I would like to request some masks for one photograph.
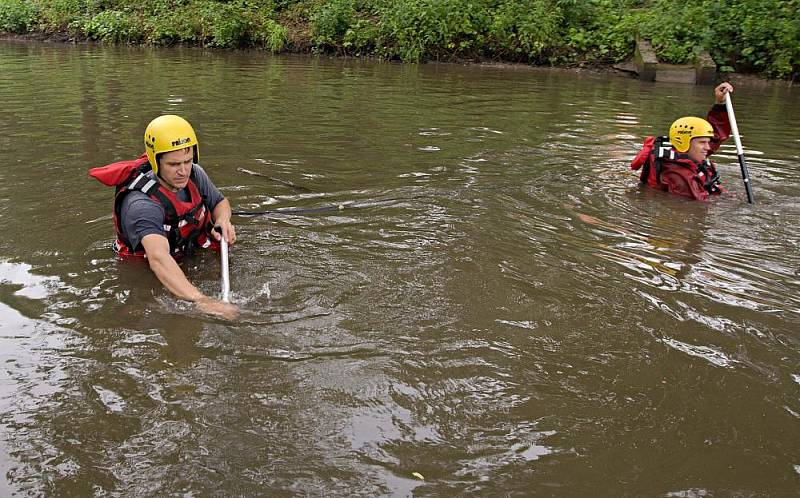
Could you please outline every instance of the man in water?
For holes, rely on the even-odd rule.
[[[113,249],[122,257],[145,257],[152,270],[164,286],[177,297],[194,303],[202,312],[231,319],[237,315],[238,307],[205,295],[188,280],[177,261],[200,247],[218,249],[221,235],[230,245],[236,241],[236,233],[231,221],[231,208],[229,202],[219,191],[199,165],[199,145],[194,130],[185,119],[174,115],[163,115],[152,120],[145,130],[144,139],[146,153],[134,160],[119,162],[90,170],[89,174],[106,185],[115,186],[114,221],[117,238]]]
[[[681,117],[670,126],[668,141],[665,137],[647,137],[641,150],[631,163],[631,169],[636,170],[642,168],[640,179],[642,183],[654,188],[698,200],[706,200],[711,195],[718,195],[723,191],[715,165],[706,158],[717,151],[722,142],[732,135],[725,104],[725,94],[733,91],[733,86],[725,81],[714,89],[716,101],[705,119],[697,117]]]

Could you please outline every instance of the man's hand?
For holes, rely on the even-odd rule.
[[[220,227],[225,238],[229,245],[233,245],[236,240],[236,235],[234,227],[230,221],[231,215],[231,210],[229,201],[224,199],[217,204],[212,213],[215,225]],[[212,234],[215,240],[220,241],[221,236],[219,232],[213,229]]]
[[[234,320],[239,315],[239,308],[233,304],[210,298],[204,296],[204,297],[196,301],[195,304],[198,310],[209,315],[217,316],[227,320]]]
[[[148,234],[142,240],[142,245],[147,254],[147,260],[152,270],[165,287],[178,298],[194,302],[201,312],[231,320],[238,316],[238,306],[207,297],[188,280],[182,270],[169,252],[169,243],[165,236],[154,234]]]
[[[725,101],[725,93],[733,93],[733,86],[728,82],[723,82],[714,89],[715,96],[717,104],[723,104]]]
[[[234,226],[227,220],[219,222],[215,224],[215,230],[212,231],[212,235],[217,241],[221,241],[220,238],[221,237],[220,233],[216,229],[218,226],[221,231],[229,245],[233,245],[236,239],[236,235]]]

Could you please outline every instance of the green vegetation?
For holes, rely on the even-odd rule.
[[[700,50],[707,49],[723,71],[750,71],[781,78],[796,78],[800,63],[800,0],[696,0],[687,3],[664,0],[201,0],[0,0],[0,32],[15,33],[57,34],[116,43],[172,44],[183,43],[222,47],[261,47],[276,52],[287,50],[312,50],[347,55],[371,55],[407,61],[472,59],[509,61],[556,65],[600,64],[621,61],[631,55],[636,37],[649,38],[661,59],[673,63],[690,62]]]

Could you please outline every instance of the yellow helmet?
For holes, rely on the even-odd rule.
[[[713,128],[709,122],[701,118],[695,117],[682,117],[673,122],[669,131],[669,139],[674,148],[679,152],[684,153],[688,151],[690,147],[691,139],[699,137],[714,137],[714,132]]]
[[[187,147],[193,147],[194,163],[199,162],[199,147],[195,132],[190,124],[184,119],[175,115],[162,115],[152,120],[147,127],[144,134],[144,141],[149,162],[154,173],[158,175],[158,155],[168,152],[183,149]]]

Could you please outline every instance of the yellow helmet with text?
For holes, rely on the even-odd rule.
[[[162,115],[152,120],[147,127],[144,134],[146,153],[153,171],[157,176],[159,166],[158,161],[161,154],[189,147],[193,147],[194,163],[199,162],[199,146],[196,135],[191,125],[184,119],[175,115]]]
[[[711,124],[704,119],[696,117],[682,117],[673,122],[669,131],[669,139],[674,148],[679,152],[684,153],[688,151],[693,138],[704,137],[714,137],[714,130]]]

